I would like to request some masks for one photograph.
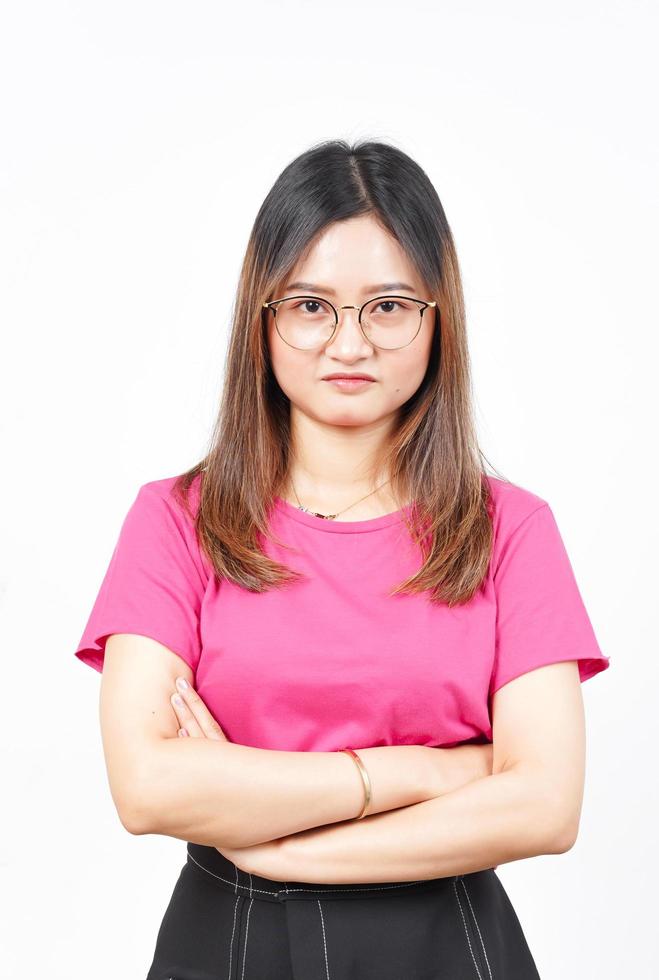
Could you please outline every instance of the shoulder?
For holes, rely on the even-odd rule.
[[[149,481],[140,485],[125,525],[125,531],[137,535],[144,545],[149,541],[161,549],[176,554],[187,553],[206,574],[210,574],[210,564],[200,545],[196,529],[196,519],[200,502],[201,474],[194,478],[187,491],[179,486],[180,475],[166,477]]]
[[[492,504],[492,512],[495,524],[495,531],[504,533],[513,529],[520,523],[540,508],[549,506],[548,502],[542,497],[529,489],[508,481],[487,475],[486,479],[490,489]]]
[[[549,503],[541,496],[527,488],[487,474],[486,478],[491,492],[491,512],[493,528],[493,556],[496,566],[497,560],[509,539],[536,514],[539,519],[554,521]]]
[[[200,501],[201,476],[199,473],[193,480],[186,492],[178,486],[179,475],[165,477],[149,481],[140,485],[137,494],[137,499],[143,508],[155,511],[170,511],[178,520],[182,520],[191,526],[194,525]]]

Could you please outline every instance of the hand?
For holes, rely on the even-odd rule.
[[[171,697],[171,702],[179,725],[178,737],[205,738],[228,741],[221,728],[197,692],[185,681],[186,686],[180,686],[184,678],[177,678],[177,693]],[[282,854],[282,846],[283,837],[275,840],[240,848],[216,847],[216,849],[231,861],[241,870],[277,880],[277,875],[281,874],[280,880],[285,881],[287,876],[283,873]],[[174,699],[178,695],[181,699],[182,704],[177,704]]]
[[[291,869],[286,867],[283,846],[287,838],[283,837],[249,846],[236,848],[224,847],[216,847],[218,851],[231,861],[242,871],[283,882],[289,879],[289,873]]]
[[[170,699],[179,725],[178,736],[183,737],[189,736],[228,741],[221,728],[197,692],[184,679],[179,677],[176,681],[178,690]],[[175,700],[177,696],[181,699],[181,704],[177,704]]]

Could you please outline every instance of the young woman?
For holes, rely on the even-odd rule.
[[[549,503],[529,490],[486,472],[474,430],[462,286],[452,235],[437,193],[423,170],[402,151],[381,142],[318,144],[285,167],[257,214],[239,280],[220,413],[206,456],[187,473],[142,484],[127,515],[76,655],[102,673],[101,732],[113,800],[128,832],[164,834],[187,842],[187,854],[159,930],[148,980],[530,980],[539,976],[517,916],[494,868],[503,863],[569,850],[577,836],[584,781],[585,736],[580,683],[610,665],[598,645]]]

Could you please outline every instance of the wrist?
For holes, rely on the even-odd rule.
[[[372,786],[372,799],[367,811],[367,815],[396,809],[429,799],[432,795],[432,776],[427,747],[411,744],[407,745],[379,746],[357,750],[369,774]]]
[[[361,778],[363,794],[362,806],[359,812],[356,816],[356,819],[361,819],[366,816],[368,812],[372,812],[372,787],[369,773],[360,755],[351,748],[344,748],[337,751],[349,756],[353,761]]]

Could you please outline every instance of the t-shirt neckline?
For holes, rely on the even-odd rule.
[[[281,513],[309,527],[322,531],[334,533],[354,533],[374,531],[403,521],[405,511],[411,509],[409,504],[398,510],[378,517],[356,521],[328,520],[302,510],[280,497],[275,495],[274,502]]]

